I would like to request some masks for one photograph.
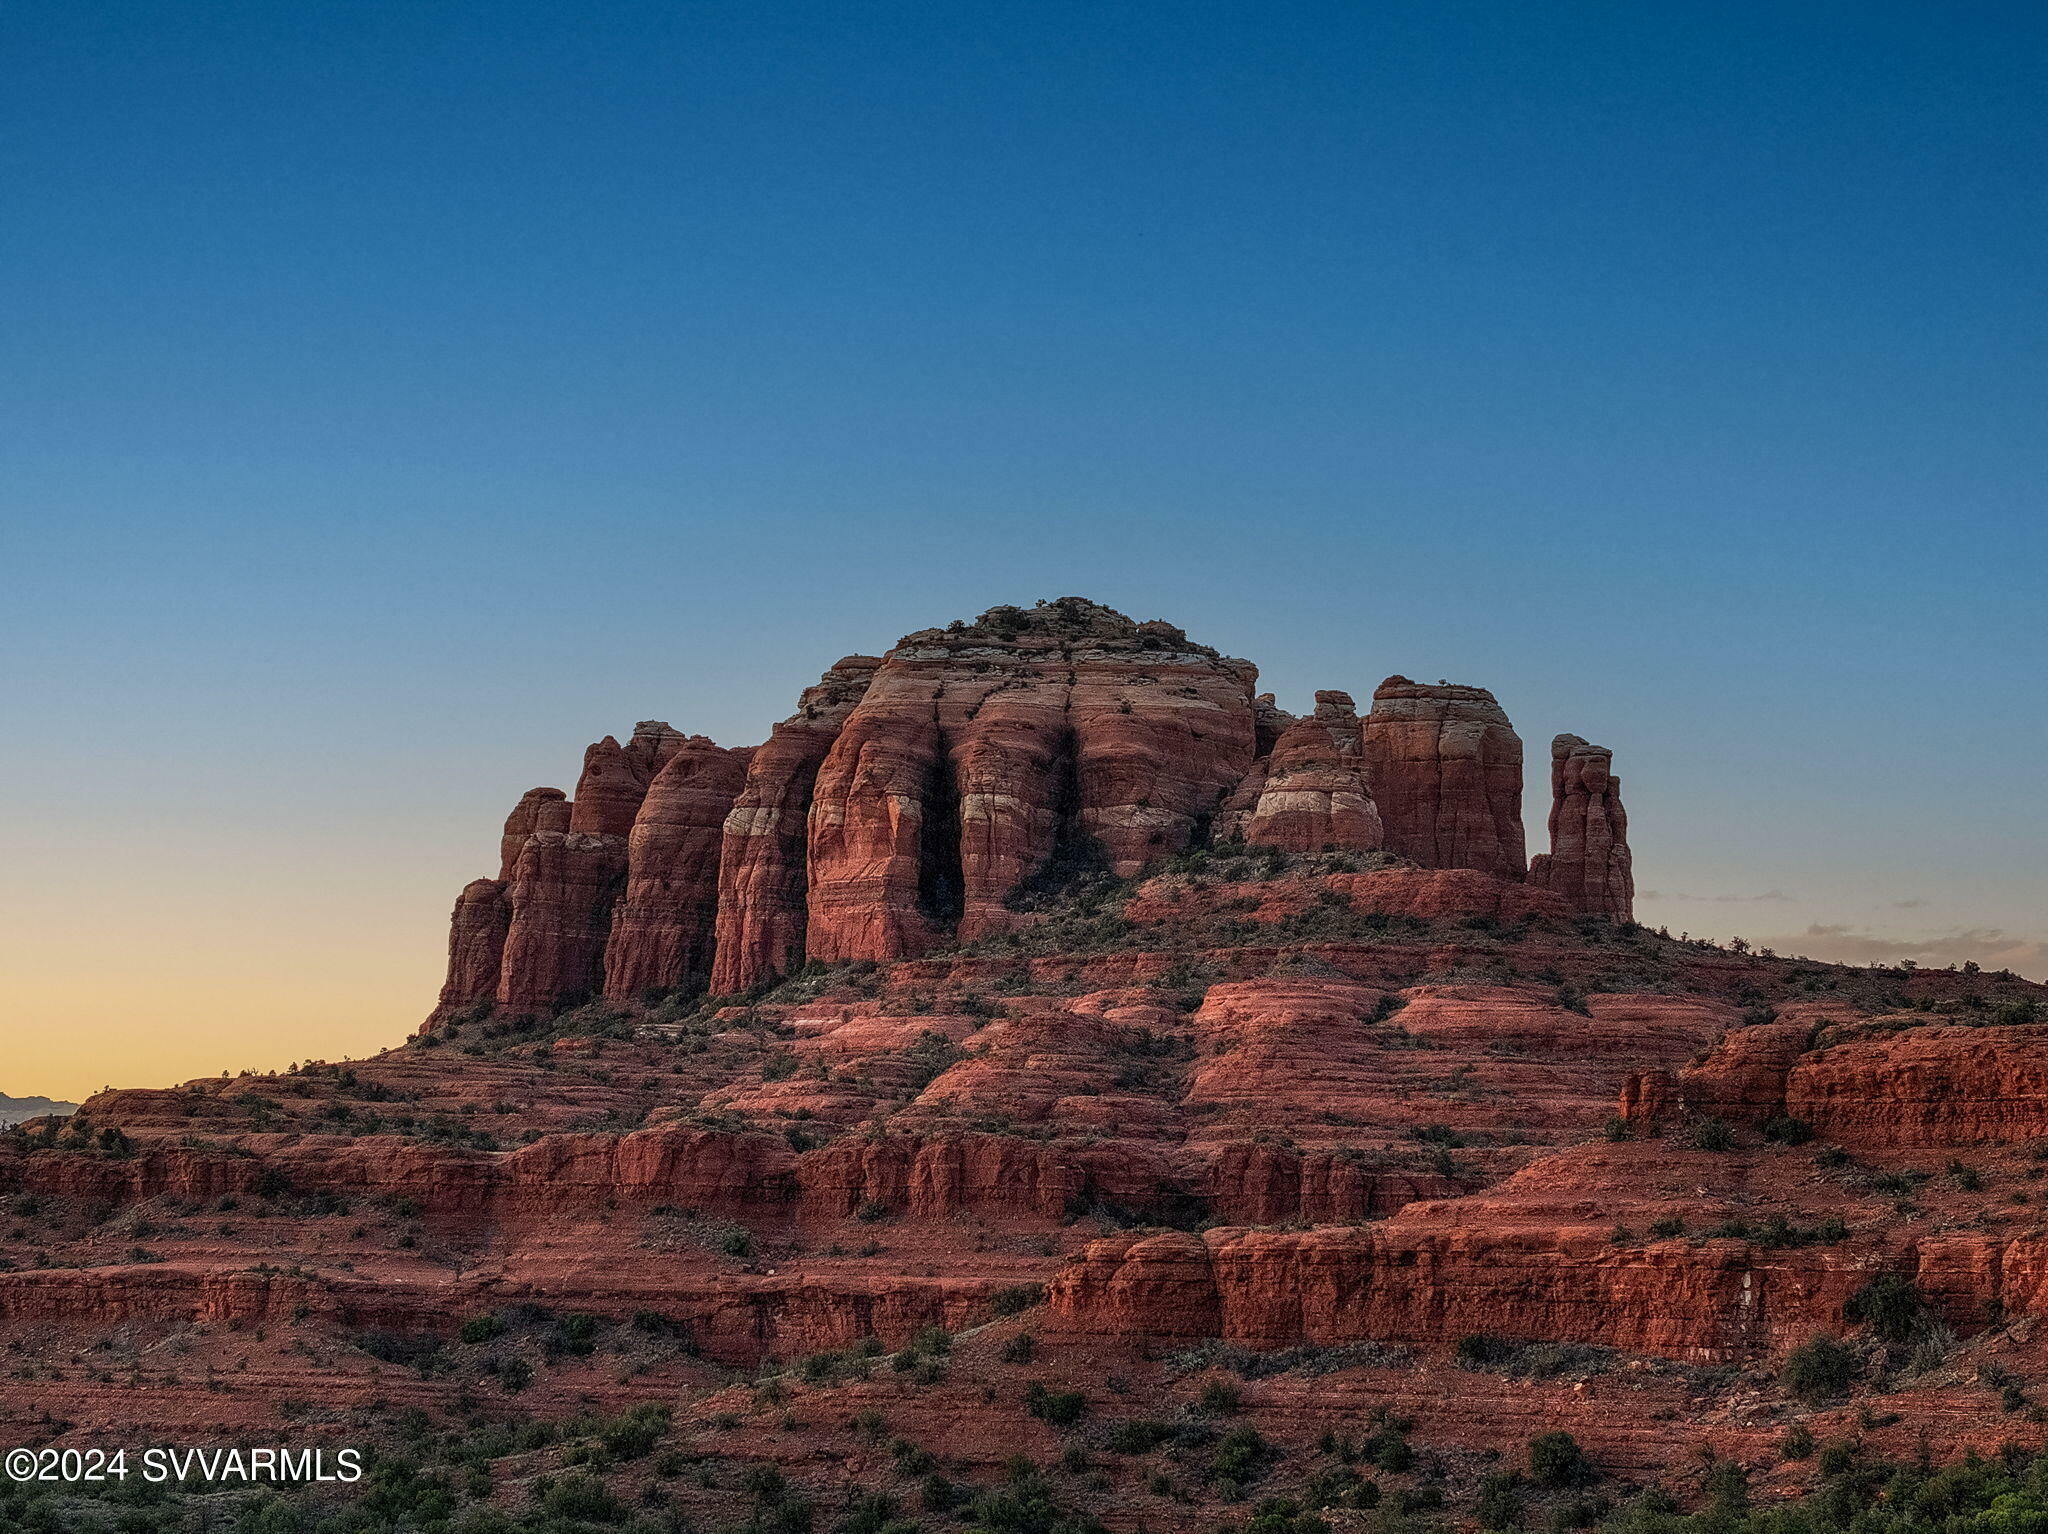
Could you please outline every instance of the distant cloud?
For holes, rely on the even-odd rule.
[[[1651,890],[1641,892],[1639,898],[1646,900],[1661,900],[1710,903],[1734,903],[1789,902],[1794,898],[1777,889],[1755,894],[1729,894],[1705,895]]]
[[[2034,979],[2048,976],[2048,941],[2023,937],[1994,927],[1959,929],[1918,937],[1891,936],[1855,929],[1847,924],[1813,924],[1796,934],[1755,938],[1757,945],[1834,963],[1895,965],[1908,959],[1924,967],[1940,967],[1974,961],[1987,970],[2010,969]]]

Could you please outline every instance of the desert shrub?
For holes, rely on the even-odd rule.
[[[1176,1436],[1176,1430],[1166,1422],[1150,1419],[1132,1419],[1112,1425],[1103,1438],[1103,1447],[1114,1453],[1126,1455],[1138,1455],[1150,1452]]]
[[[1910,1279],[1899,1273],[1882,1273],[1870,1280],[1849,1299],[1844,1312],[1849,1319],[1864,1324],[1873,1336],[1888,1346],[1903,1346],[1923,1335],[1932,1325],[1932,1317],[1923,1297]]]
[[[628,1509],[600,1480],[589,1474],[579,1473],[564,1477],[547,1488],[540,1498],[542,1509],[553,1517],[607,1525],[622,1524],[628,1516]]]
[[[616,1459],[632,1459],[645,1455],[668,1432],[671,1416],[667,1407],[645,1404],[605,1423],[599,1431],[599,1439],[606,1452]]]
[[[1033,1470],[1011,1475],[1008,1485],[988,1491],[975,1499],[969,1514],[971,1526],[988,1534],[1100,1534],[1101,1525],[1094,1520],[1065,1513],[1056,1502],[1050,1485]]]
[[[493,1312],[473,1317],[464,1322],[458,1334],[461,1343],[474,1345],[488,1342],[503,1334],[508,1328],[503,1318]]]
[[[654,1311],[642,1310],[634,1313],[630,1323],[633,1330],[647,1336],[658,1337],[689,1337],[690,1329],[688,1322]]]
[[[1712,1511],[1723,1516],[1739,1513],[1747,1508],[1749,1501],[1747,1476],[1742,1466],[1734,1461],[1722,1460],[1711,1466],[1702,1480],[1701,1489]]]
[[[1764,1138],[1773,1142],[1788,1145],[1800,1145],[1810,1142],[1815,1135],[1812,1126],[1804,1120],[1790,1116],[1779,1116],[1766,1120],[1759,1128]]]
[[[1529,1439],[1527,1452],[1530,1475],[1537,1484],[1550,1488],[1564,1488],[1584,1484],[1596,1478],[1597,1472],[1573,1436],[1563,1431],[1550,1431]]]
[[[564,1315],[558,1319],[553,1330],[544,1340],[545,1349],[552,1355],[587,1356],[593,1352],[600,1324],[596,1317],[581,1312]]]
[[[1013,1316],[1042,1302],[1045,1293],[1043,1284],[1006,1285],[990,1294],[990,1306],[997,1316]]]
[[[1412,1469],[1415,1462],[1415,1452],[1407,1441],[1404,1426],[1390,1422],[1383,1425],[1361,1445],[1360,1454],[1378,1468],[1391,1474],[1399,1474]]]
[[[1510,1530],[1520,1526],[1523,1516],[1523,1504],[1520,1492],[1520,1475],[1512,1470],[1488,1475],[1481,1480],[1473,1514],[1483,1530]]]
[[[1034,1381],[1027,1388],[1025,1396],[1026,1406],[1031,1415],[1053,1426],[1063,1427],[1077,1424],[1087,1413],[1087,1400],[1083,1393],[1076,1391],[1052,1391],[1040,1382]]]
[[[1245,1485],[1261,1475],[1273,1455],[1272,1447],[1256,1430],[1248,1426],[1237,1426],[1226,1433],[1219,1442],[1210,1463],[1210,1474],[1213,1479]]]
[[[1589,1378],[1613,1367],[1614,1351],[1597,1345],[1547,1342],[1517,1343],[1482,1334],[1475,1334],[1461,1339],[1456,1350],[1459,1367],[1474,1371],[1492,1372],[1525,1379]]]
[[[1460,1338],[1455,1349],[1456,1360],[1462,1368],[1479,1369],[1489,1367],[1512,1352],[1514,1345],[1503,1339],[1486,1334],[1470,1334]]]
[[[354,1340],[355,1346],[379,1361],[412,1368],[423,1377],[428,1376],[445,1364],[441,1341],[429,1336],[373,1328],[358,1334]]]
[[[1710,1152],[1724,1152],[1734,1148],[1735,1138],[1732,1128],[1720,1118],[1708,1117],[1700,1120],[1691,1127],[1686,1142],[1694,1149]]]
[[[1839,1399],[1845,1394],[1859,1371],[1859,1362],[1853,1351],[1836,1339],[1820,1334],[1791,1351],[1780,1370],[1780,1382],[1789,1394],[1807,1405],[1820,1405]]]
[[[1245,1534],[1329,1534],[1330,1525],[1312,1512],[1305,1512],[1297,1500],[1290,1498],[1269,1498],[1260,1502],[1244,1527]]]
[[[1274,1351],[1257,1351],[1218,1341],[1211,1341],[1171,1356],[1166,1362],[1176,1374],[1186,1375],[1214,1368],[1226,1369],[1247,1381],[1292,1373],[1322,1375],[1354,1368],[1404,1367],[1413,1360],[1408,1348],[1377,1342],[1364,1342],[1325,1347],[1308,1344]]]

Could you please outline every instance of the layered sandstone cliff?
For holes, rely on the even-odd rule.
[[[1526,864],[1521,810],[1522,744],[1499,705],[1486,689],[1449,684],[1427,685],[1396,675],[1378,686],[1364,727],[1362,745],[1368,779],[1384,826],[1386,850],[1426,867],[1474,869],[1504,877],[1522,878]]]
[[[819,769],[850,714],[864,696],[882,662],[873,656],[843,657],[800,697],[797,713],[773,728],[769,740],[753,752],[742,787],[724,823],[719,864],[711,989],[727,995],[740,992],[802,963],[806,921],[808,819]]]
[[[614,1000],[630,1000],[647,992],[666,992],[710,973],[725,822],[745,781],[751,750],[727,751],[703,736],[691,736],[676,749],[650,783],[627,836],[627,879],[606,945],[604,994]]]

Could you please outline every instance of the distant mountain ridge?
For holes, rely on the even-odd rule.
[[[41,1096],[17,1098],[0,1093],[0,1127],[9,1126],[34,1118],[51,1114],[68,1115],[76,1111],[78,1104],[54,1100]]]

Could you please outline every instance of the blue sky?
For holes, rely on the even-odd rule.
[[[1033,4],[27,4],[0,12],[0,253],[10,366],[0,372],[3,917],[23,946],[20,1021],[60,1024],[94,1069],[54,1056],[0,1090],[72,1089],[111,1054],[139,1080],[384,1042],[425,1011],[452,892],[489,863],[497,817],[521,788],[569,777],[584,741],[653,716],[736,743],[758,738],[826,662],[996,602],[1085,593],[1257,660],[1285,705],[1401,671],[1493,686],[1535,747],[1566,728],[1615,747],[1635,822],[1646,917],[1701,932],[1797,935],[1843,957],[2008,955],[2045,974],[2042,637],[2048,11],[2024,5]]]

